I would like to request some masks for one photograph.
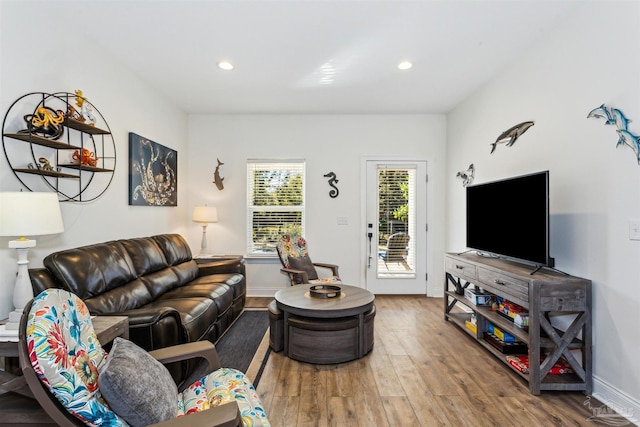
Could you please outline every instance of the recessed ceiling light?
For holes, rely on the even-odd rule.
[[[226,61],[222,61],[217,64],[220,69],[227,71],[233,70],[234,66],[230,62]]]
[[[400,70],[407,70],[411,68],[412,68],[413,64],[411,62],[407,61],[403,61],[399,63],[397,67]]]

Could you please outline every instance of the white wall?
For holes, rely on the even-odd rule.
[[[428,186],[430,208],[427,214],[430,224],[428,264],[431,268],[427,293],[440,296],[442,287],[442,250],[444,246],[444,207],[445,117],[424,115],[405,116],[313,115],[266,115],[246,116],[226,115],[189,117],[189,199],[192,206],[205,204],[218,206],[219,222],[208,227],[208,248],[211,253],[246,254],[246,163],[248,158],[280,159],[285,158],[306,158],[307,176],[306,235],[312,260],[339,264],[341,277],[345,283],[361,285],[363,237],[366,230],[360,219],[362,191],[361,158],[368,156],[427,160],[430,179]],[[286,277],[280,273],[277,259],[265,260],[248,260],[248,293],[252,295],[270,295],[287,284]],[[337,174],[340,195],[333,200],[328,194],[330,188],[324,175],[332,170]],[[221,168],[225,188],[220,192],[212,182],[217,157],[225,164]],[[188,234],[191,247],[199,247],[201,228],[194,223]],[[337,217],[346,217],[349,225],[337,225]]]
[[[627,147],[616,148],[617,136],[614,126],[605,126],[603,120],[586,118],[589,111],[603,103],[618,108],[635,121],[630,124],[631,132],[640,136],[640,6],[637,2],[593,2],[566,23],[544,43],[527,52],[525,57],[457,108],[448,116],[447,199],[447,250],[459,250],[465,247],[464,191],[454,174],[471,163],[476,164],[476,183],[542,170],[550,170],[551,250],[558,269],[593,280],[594,373],[596,393],[615,400],[622,408],[635,410],[636,418],[640,412],[640,370],[637,363],[640,346],[638,339],[637,312],[640,302],[640,241],[629,241],[628,219],[640,217],[640,167],[633,151]],[[537,122],[510,148],[501,145],[490,155],[490,145],[503,130],[526,119]],[[520,215],[518,211],[506,211],[504,215]]]
[[[184,113],[176,109],[141,79],[118,65],[110,54],[91,41],[90,36],[74,34],[73,29],[51,24],[51,16],[29,2],[4,2],[0,3],[1,26],[0,73],[0,110],[3,116],[15,99],[29,92],[72,92],[78,88],[95,105],[108,122],[116,144],[117,162],[113,180],[105,194],[93,202],[85,204],[63,202],[62,211],[65,230],[62,235],[37,237],[37,247],[29,251],[30,267],[42,265],[42,258],[55,250],[119,238],[144,236],[168,232],[182,232],[187,219],[187,154],[187,119]],[[128,132],[134,132],[178,151],[179,192],[178,207],[128,207]],[[10,238],[0,237],[0,318],[4,318],[11,309],[17,257],[14,249],[7,248]],[[4,155],[0,155],[0,191],[18,191],[22,186],[10,170]]]

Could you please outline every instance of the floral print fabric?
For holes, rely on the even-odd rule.
[[[238,404],[244,427],[270,426],[265,411],[253,385],[248,381],[243,373],[237,370],[229,368],[221,368],[207,375],[183,391],[179,396],[178,403],[179,407],[178,412],[179,416],[201,411],[234,401]]]
[[[301,236],[285,234],[278,241],[276,245],[277,251],[284,268],[291,269],[291,266],[288,260],[289,257],[300,257],[309,256],[307,248],[306,240]],[[331,276],[329,277],[325,277],[313,280],[309,280],[309,283],[314,284],[341,283],[341,279],[336,276]],[[296,278],[290,273],[292,284],[296,283]]]
[[[285,268],[291,268],[287,257],[301,257],[308,256],[306,241],[302,236],[297,236],[288,234],[284,234],[276,244],[279,255]]]
[[[76,295],[61,289],[47,289],[34,299],[27,321],[26,340],[31,364],[42,382],[69,412],[90,426],[126,426],[127,424],[108,408],[98,389],[98,367],[106,359],[106,354],[96,337],[87,307]]]

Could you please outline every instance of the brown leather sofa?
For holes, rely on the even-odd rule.
[[[202,340],[208,340],[214,343],[239,315],[245,306],[246,290],[245,268],[242,260],[228,260],[203,264],[197,264],[186,241],[179,234],[163,234],[149,237],[111,241],[52,253],[43,260],[44,268],[29,269],[34,295],[49,287],[63,288],[76,294],[85,302],[93,315],[125,315],[129,317],[129,336],[132,341],[149,351],[177,344]],[[183,367],[179,373],[172,369],[173,377],[185,377],[192,369]]]

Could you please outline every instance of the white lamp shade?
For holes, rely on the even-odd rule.
[[[64,229],[60,206],[57,193],[51,192],[1,192],[0,197],[0,236],[14,236],[19,237],[44,235],[62,233]]]
[[[198,206],[194,208],[193,218],[193,222],[204,223],[214,223],[218,221],[217,211],[217,207]]]

